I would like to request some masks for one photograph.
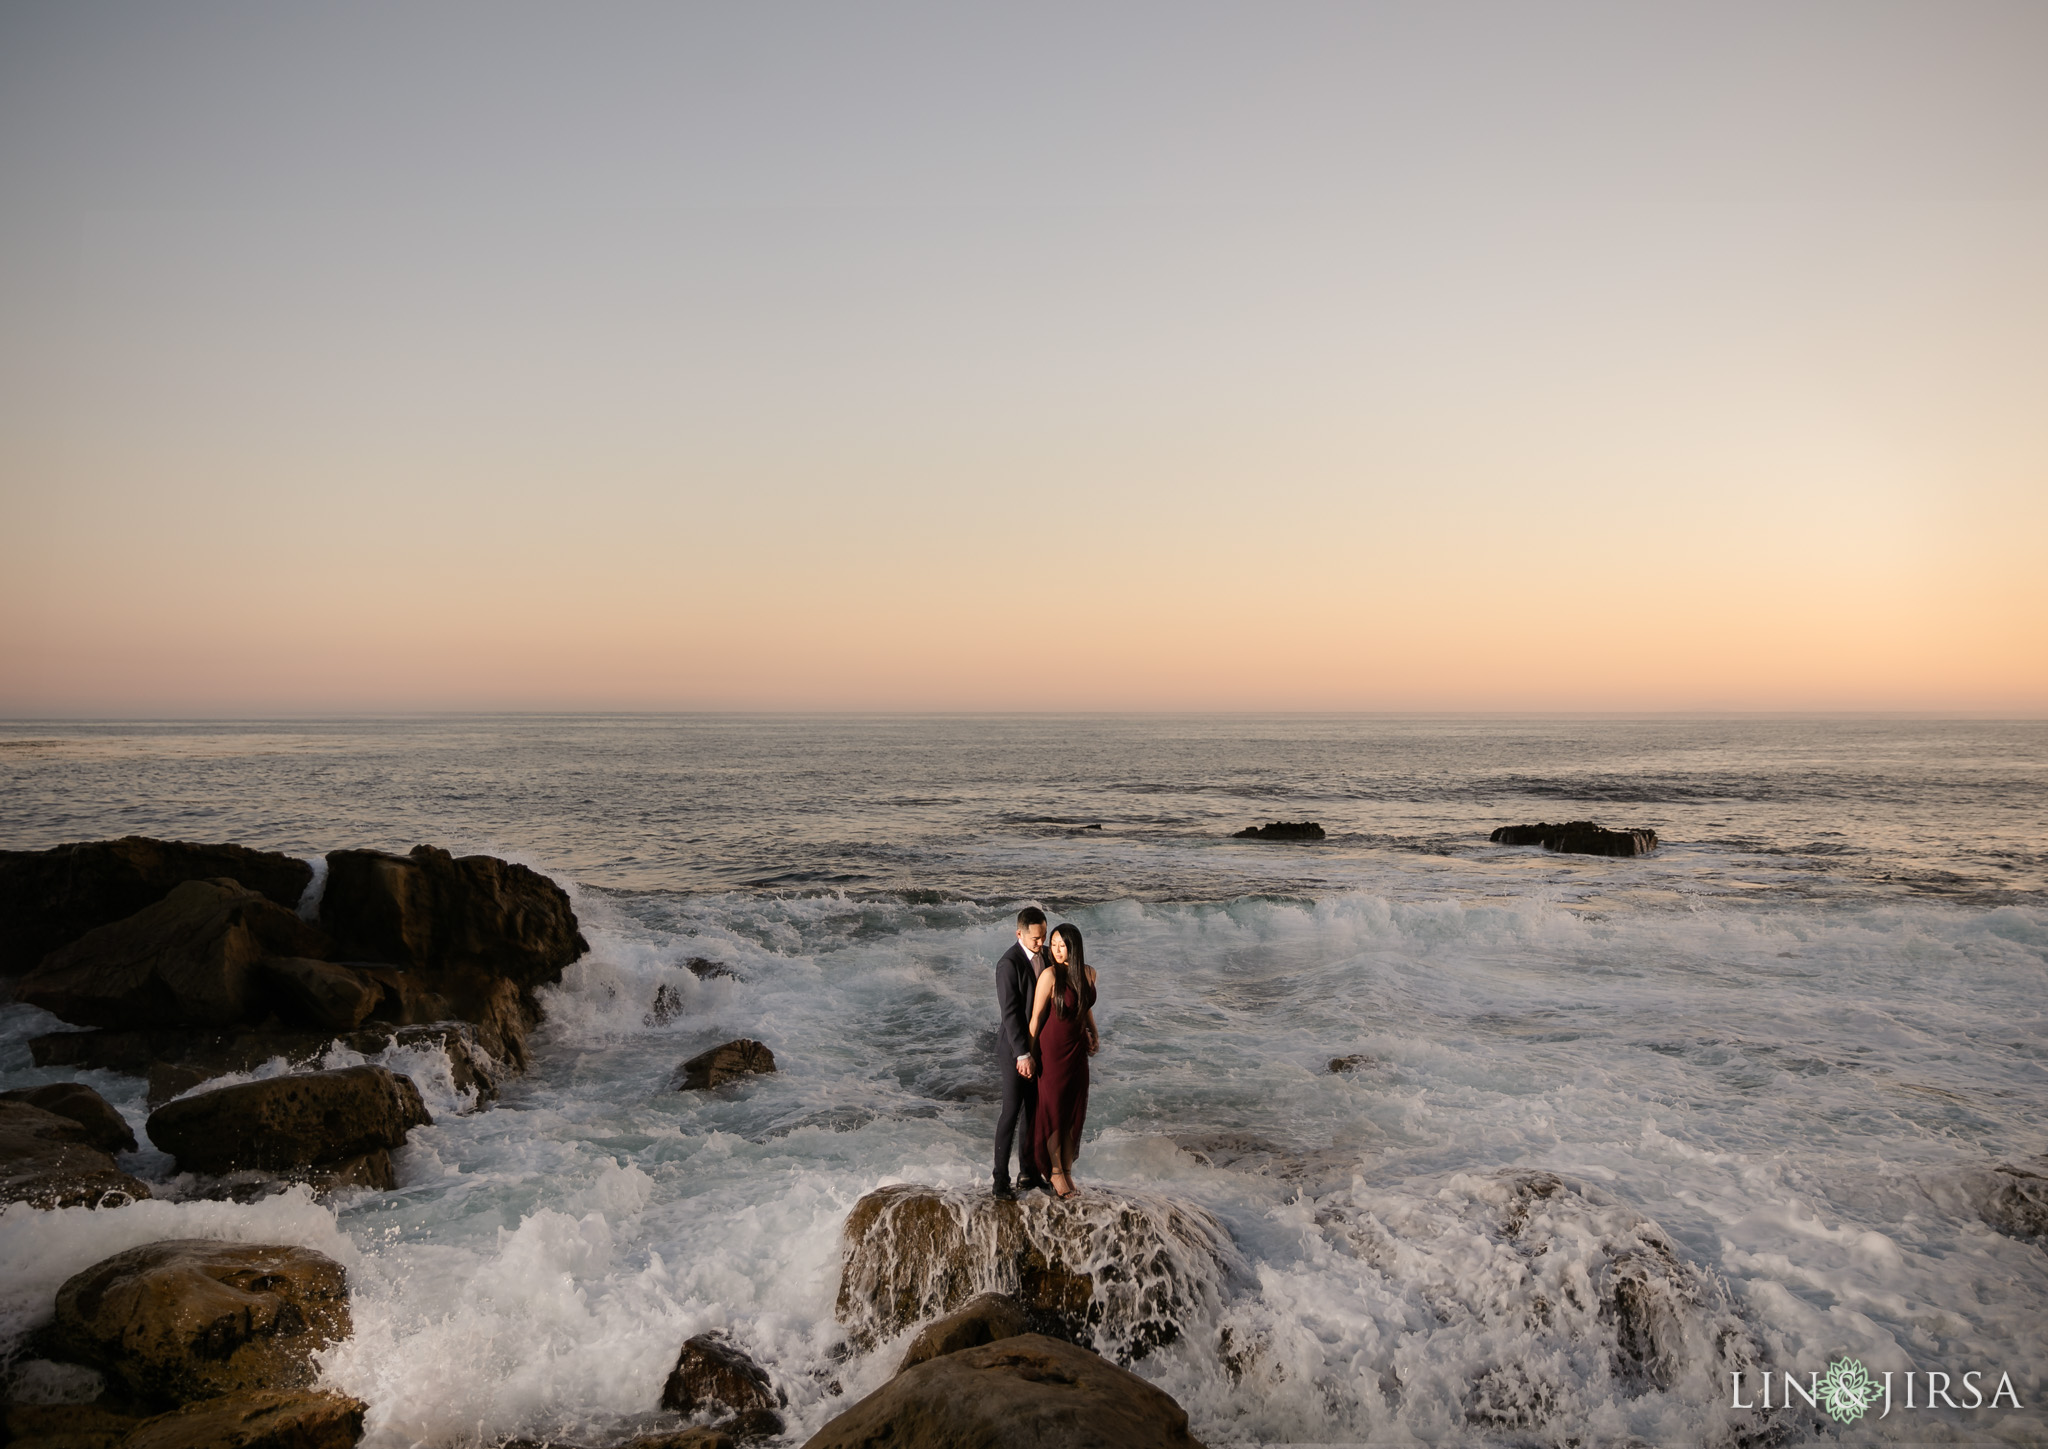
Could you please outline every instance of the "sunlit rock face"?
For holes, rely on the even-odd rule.
[[[982,1293],[1002,1293],[1017,1299],[1032,1329],[1083,1344],[1125,1363],[1182,1337],[1198,1318],[1213,1318],[1237,1256],[1223,1227],[1206,1210],[1149,1195],[1093,1190],[1065,1203],[1037,1194],[1018,1201],[997,1200],[988,1194],[899,1184],[866,1195],[851,1212],[844,1233],[845,1259],[836,1313],[857,1347],[865,1348],[958,1308]]]

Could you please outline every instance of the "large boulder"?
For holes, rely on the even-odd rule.
[[[404,857],[375,851],[347,850],[330,853],[320,912],[321,924],[337,942],[336,958],[380,962],[438,974],[472,969],[509,980],[526,989],[560,981],[562,969],[588,950],[565,890],[528,867],[487,856],[454,857],[444,849],[420,844]]]
[[[92,1143],[97,1129],[22,1101],[0,1101],[0,1202],[25,1202],[39,1208],[116,1206],[152,1196],[146,1185],[116,1168],[112,1156]]]
[[[831,1421],[806,1443],[805,1449],[866,1449],[885,1444],[891,1449],[1024,1449],[1028,1446],[1059,1445],[1063,1449],[1199,1449],[1181,1405],[1155,1386],[1078,1345],[1028,1333],[932,1359],[911,1367]]]
[[[854,1206],[843,1232],[844,1260],[836,1314],[857,1347],[866,1348],[920,1323],[956,1311],[980,1294],[999,1293],[1015,1299],[1032,1329],[1103,1349],[1125,1362],[1178,1338],[1195,1315],[1214,1315],[1237,1257],[1224,1228],[1205,1210],[1139,1194],[1090,1190],[1071,1200],[1005,1201],[987,1194],[898,1184],[869,1193]]]
[[[21,1102],[76,1122],[84,1131],[83,1141],[103,1152],[111,1153],[137,1150],[138,1144],[130,1126],[115,1108],[89,1086],[73,1081],[0,1092],[0,1102]]]
[[[357,1030],[385,1000],[385,991],[375,979],[346,965],[304,957],[268,957],[258,964],[258,983],[266,1003],[284,1023],[294,1027],[338,1034]]]
[[[1646,828],[1619,830],[1606,829],[1588,821],[1574,821],[1555,825],[1546,823],[1496,828],[1488,838],[1492,843],[1515,846],[1540,845],[1549,851],[1618,857],[1631,857],[1649,853],[1658,847],[1656,831]]]
[[[16,997],[78,1025],[147,1030],[180,1027],[224,1027],[246,1019],[252,1005],[252,977],[264,957],[320,954],[319,934],[289,910],[229,879],[182,882],[159,901],[119,921],[93,929],[74,942],[51,953],[17,987]]]
[[[115,1254],[67,1280],[56,1293],[54,1324],[45,1337],[55,1351],[98,1368],[125,1391],[146,1401],[173,1405],[241,1391],[306,1387],[316,1377],[312,1354],[352,1333],[344,1269],[330,1258],[306,1248],[187,1239],[162,1241]]]
[[[697,1090],[714,1088],[747,1075],[774,1073],[777,1069],[772,1051],[762,1043],[749,1039],[736,1039],[701,1053],[683,1063],[673,1075],[672,1084],[676,1090]]]
[[[217,1174],[248,1169],[288,1171],[337,1162],[402,1146],[411,1127],[432,1123],[413,1081],[374,1064],[326,1071],[282,1076],[217,1088],[169,1103],[152,1113],[145,1127],[153,1143],[177,1158],[179,1169]]]
[[[719,1426],[751,1437],[781,1433],[784,1425],[777,1410],[787,1401],[775,1388],[765,1372],[744,1353],[718,1334],[700,1334],[687,1339],[663,1388],[661,1408],[689,1415],[712,1413],[727,1421]]]
[[[332,1392],[266,1390],[203,1400],[141,1422],[120,1444],[120,1449],[348,1449],[360,1440],[367,1404]]]
[[[117,840],[64,845],[41,851],[0,851],[0,975],[18,975],[36,966],[45,955],[95,928],[121,920],[162,899],[174,886],[193,880],[231,879],[288,909],[296,907],[311,879],[312,867],[304,860],[236,845],[200,845],[130,836]]]

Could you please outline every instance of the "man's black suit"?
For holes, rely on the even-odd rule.
[[[1029,1017],[1035,990],[1036,974],[1021,942],[1014,942],[996,964],[996,980],[999,1009],[997,1047],[1002,1088],[1001,1107],[996,1130],[993,1182],[999,1189],[1009,1186],[1011,1146],[1021,1117],[1022,1137],[1017,1143],[1021,1179],[1029,1183],[1039,1175],[1031,1157],[1037,1081],[1023,1077],[1017,1072],[1016,1058],[1030,1054]]]

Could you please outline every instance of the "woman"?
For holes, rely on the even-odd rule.
[[[1049,965],[1038,975],[1029,1027],[1039,1060],[1034,1154],[1040,1173],[1048,1177],[1057,1196],[1063,1200],[1078,1195],[1070,1173],[1085,1119],[1089,1082],[1088,1057],[1099,1049],[1099,1037],[1091,1010],[1097,999],[1096,972],[1085,963],[1081,932],[1070,923],[1057,926],[1048,943]]]

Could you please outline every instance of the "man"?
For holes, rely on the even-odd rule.
[[[1016,940],[997,962],[996,977],[999,1017],[997,1048],[1002,1085],[1001,1107],[996,1130],[993,1189],[996,1198],[1014,1198],[1009,1169],[1012,1141],[1021,1122],[1022,1132],[1016,1143],[1019,1166],[1018,1182],[1025,1190],[1052,1190],[1039,1174],[1031,1153],[1036,1096],[1029,1022],[1037,975],[1045,967],[1046,915],[1037,907],[1026,907],[1017,916]]]

